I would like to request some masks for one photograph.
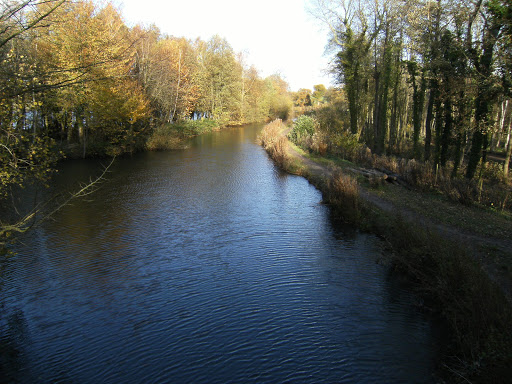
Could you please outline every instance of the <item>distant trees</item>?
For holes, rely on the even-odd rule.
[[[288,86],[277,75],[263,80],[255,69],[246,67],[241,56],[236,54],[227,41],[217,36],[206,42],[162,35],[155,27],[145,28],[138,26],[130,28],[125,25],[118,10],[111,3],[101,6],[90,0],[77,2],[60,0],[3,1],[0,11],[0,156],[2,169],[0,189],[4,190],[9,184],[22,182],[23,177],[47,175],[51,161],[58,155],[50,150],[54,142],[82,157],[89,153],[120,153],[133,150],[143,145],[144,139],[154,126],[186,119],[207,117],[225,124],[240,124],[256,121],[263,121],[276,116],[285,117],[291,108]]]
[[[64,151],[75,156],[118,154],[143,148],[150,133],[163,124],[173,124],[181,120],[207,118],[216,120],[222,124],[241,124],[279,117],[286,118],[292,107],[287,85],[278,75],[262,79],[255,68],[246,66],[242,56],[236,54],[227,41],[217,36],[206,42],[198,39],[194,41],[162,34],[156,27],[127,27],[119,11],[110,3],[102,5],[91,0],[78,1],[62,0],[11,0],[2,2],[0,9],[0,208],[15,194],[15,190],[33,180],[45,181],[51,173],[55,162]],[[0,237],[8,235],[7,227],[0,216]]]
[[[380,154],[408,152],[411,157],[431,161],[435,167],[444,167],[450,164],[454,176],[460,173],[462,164],[467,164],[464,174],[469,179],[474,178],[480,164],[485,164],[487,150],[503,150],[510,160],[510,111],[506,105],[511,96],[510,77],[512,1],[508,0],[471,1],[455,0],[402,0],[344,1],[316,0],[316,15],[330,28],[332,45],[336,52],[334,71],[345,92],[348,106],[350,131],[368,143],[374,153]],[[508,174],[508,161],[504,168]]]

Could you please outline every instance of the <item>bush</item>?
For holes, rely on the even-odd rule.
[[[182,136],[189,137],[195,136],[214,131],[220,128],[219,124],[216,120],[206,119],[200,120],[185,120],[174,124],[176,130],[181,133]]]
[[[153,133],[151,134],[146,143],[146,149],[154,151],[162,150],[175,149],[180,148],[182,144],[182,140],[178,132],[172,125],[168,124],[167,125],[163,125],[154,129]]]
[[[322,132],[318,131],[319,132],[315,132],[309,141],[308,145],[310,150],[322,156],[323,156],[327,153],[328,147],[328,135]]]
[[[486,163],[484,169],[483,167],[482,177],[492,183],[496,184],[502,182],[504,179],[503,169],[503,165],[499,163],[491,161],[491,162]]]
[[[331,135],[331,141],[330,152],[344,159],[351,160],[351,161],[364,160],[363,157],[367,156],[366,146],[358,141],[357,135],[352,134],[348,132],[337,132]]]
[[[290,140],[299,145],[303,145],[307,140],[311,139],[313,135],[317,129],[318,123],[316,119],[310,116],[302,115],[294,122],[293,128],[289,135]]]

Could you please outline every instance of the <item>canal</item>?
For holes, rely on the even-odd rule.
[[[261,124],[203,135],[192,140],[186,150],[146,153],[117,159],[97,193],[74,202],[22,238],[13,255],[0,259],[0,371],[6,382],[39,383],[432,383],[437,342],[431,321],[416,309],[414,296],[402,287],[383,262],[386,257],[384,245],[379,238],[333,222],[328,206],[321,204],[322,196],[306,179],[281,172],[255,142]],[[99,161],[66,161],[52,185],[53,192],[72,187],[98,173]]]

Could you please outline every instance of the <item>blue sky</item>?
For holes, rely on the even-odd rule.
[[[161,31],[170,35],[181,36],[192,39],[199,37],[205,41],[216,34],[227,39],[236,52],[243,52],[246,57],[246,62],[255,66],[263,77],[277,73],[287,80],[293,92],[301,88],[311,88],[316,84],[330,85],[330,78],[325,74],[328,64],[328,58],[324,56],[324,49],[327,42],[327,32],[321,30],[320,24],[306,12],[306,0],[259,0],[255,1],[233,0],[182,0],[178,1],[140,0],[117,0],[127,25],[133,25],[140,22],[145,25],[154,23]]]

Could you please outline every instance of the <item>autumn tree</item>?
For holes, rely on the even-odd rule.
[[[325,100],[324,98],[327,91],[327,88],[322,84],[318,84],[313,86],[314,89],[312,95],[312,99],[314,104],[322,104],[326,101]]]
[[[42,28],[47,26],[57,9],[63,5],[65,1],[22,1],[4,2],[0,11],[0,201],[12,193],[11,188],[22,186],[31,179],[46,180],[51,171],[51,166],[57,157],[51,149],[52,142],[47,135],[38,135],[38,123],[41,116],[38,112],[44,99],[41,93],[49,87],[43,82],[46,75],[38,65],[37,52],[37,36]]]

